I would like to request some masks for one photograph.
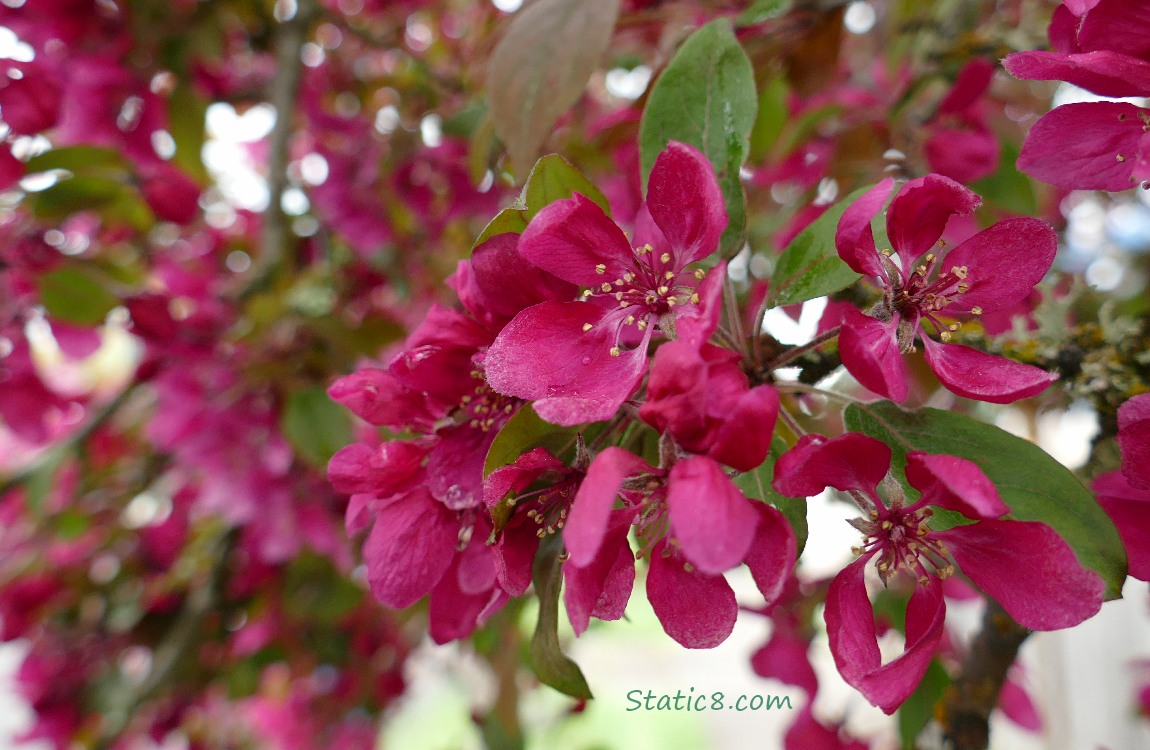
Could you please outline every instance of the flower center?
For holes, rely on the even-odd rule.
[[[490,388],[486,381],[482,368],[477,367],[468,374],[478,382],[473,391],[469,394],[462,397],[460,401],[460,414],[457,418],[458,423],[464,423],[473,428],[486,432],[501,429],[514,412],[517,406],[522,403],[521,399],[503,395]]]
[[[852,550],[859,555],[878,555],[876,567],[884,583],[902,568],[923,584],[927,583],[927,577],[931,570],[940,578],[945,578],[954,572],[954,568],[946,558],[946,546],[925,523],[932,514],[930,508],[881,508],[870,513],[868,518],[850,522],[864,534],[864,544]]]
[[[517,509],[526,507],[526,516],[539,526],[535,535],[540,538],[554,534],[565,526],[568,514],[580,480],[574,476],[569,477],[544,489],[519,495],[517,499]]]
[[[884,261],[892,280],[892,285],[884,295],[884,303],[889,310],[899,313],[903,321],[908,321],[910,330],[899,334],[900,350],[904,353],[914,351],[914,333],[923,319],[932,323],[942,342],[950,342],[953,333],[961,326],[957,323],[945,323],[938,319],[937,314],[970,289],[968,266],[951,266],[948,270],[935,272],[941,261],[932,253],[926,254],[919,265],[907,275],[888,259],[891,251],[883,250]],[[975,306],[970,311],[976,316],[982,314],[982,308]]]

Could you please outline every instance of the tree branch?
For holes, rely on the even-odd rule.
[[[937,712],[944,729],[944,747],[950,750],[986,750],[989,742],[989,717],[996,705],[1001,688],[1022,644],[1031,632],[1016,622],[994,601],[988,603],[981,630],[973,641],[963,661],[960,673],[944,696]]]

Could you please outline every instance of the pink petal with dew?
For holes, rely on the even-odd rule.
[[[742,562],[754,538],[759,519],[754,506],[737,488],[718,463],[707,457],[692,456],[675,463],[670,472],[666,502],[668,507],[672,533],[679,543],[682,555],[704,573],[717,574],[733,568]]]
[[[657,617],[668,635],[682,646],[695,649],[716,647],[728,638],[737,619],[738,609],[735,595],[722,575],[709,575],[697,570],[688,570],[683,559],[674,553],[664,556],[665,542],[659,542],[652,551],[646,585],[647,595]]]
[[[1044,523],[1001,520],[985,520],[966,526],[956,527],[940,533],[959,568],[1024,627],[1036,630],[1055,630],[1074,626],[1096,614],[1101,607],[1104,591],[1103,581],[1097,573],[1081,566],[1070,544]]]
[[[904,402],[909,394],[906,370],[897,336],[899,318],[886,322],[867,316],[853,307],[843,311],[842,326],[839,336],[839,350],[844,365],[853,377],[863,386],[879,395],[899,403]]]
[[[956,344],[942,344],[923,336],[924,355],[933,372],[947,389],[960,396],[991,403],[1004,404],[1037,395],[1058,379],[1058,375],[1039,368]]]
[[[902,654],[887,664],[882,664],[872,606],[867,594],[864,575],[868,557],[863,557],[850,564],[832,580],[827,593],[825,617],[831,650],[840,673],[846,682],[856,688],[872,703],[889,715],[893,713],[914,691],[928,667],[943,633],[945,607],[939,580],[931,576],[926,585],[916,587],[908,604],[906,615],[906,646]]]
[[[971,519],[997,518],[1008,513],[1010,509],[1003,503],[995,486],[976,463],[956,456],[946,455],[929,455],[915,450],[907,454],[906,476],[911,485],[921,491],[920,503],[942,507],[956,511]]]
[[[674,259],[674,268],[681,268],[705,257],[717,250],[719,239],[728,222],[723,196],[710,162],[698,151],[689,145],[672,141],[656,159],[648,179],[646,204],[652,218],[661,230],[668,243]]]
[[[879,441],[859,433],[846,433],[833,439],[812,433],[801,437],[794,447],[778,459],[772,485],[777,492],[787,497],[804,497],[816,495],[829,486],[844,491],[856,490],[873,497],[876,488],[891,466],[891,449]]]
[[[1062,105],[1042,116],[1028,133],[1018,160],[1018,168],[1030,176],[1053,185],[1067,189],[1122,191],[1135,186],[1137,181],[1132,178],[1132,169],[1139,150],[1143,131],[1140,115],[1144,110],[1132,104],[1117,102],[1087,102]]]

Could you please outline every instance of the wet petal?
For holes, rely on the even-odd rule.
[[[754,538],[759,519],[754,506],[737,488],[718,463],[706,457],[694,456],[675,462],[670,473],[667,498],[672,533],[681,545],[682,554],[702,572],[716,574],[730,569],[742,562]]]
[[[972,399],[1001,404],[1009,403],[1039,394],[1058,378],[1057,374],[1032,366],[956,344],[941,344],[923,336],[924,354],[927,362],[942,384],[957,395]]]
[[[674,267],[679,268],[710,255],[717,249],[719,239],[728,222],[723,197],[710,162],[694,148],[685,144],[672,141],[656,159],[648,180],[646,205],[654,221],[662,231],[675,258]]]
[[[1044,523],[1001,520],[985,520],[974,524],[952,528],[939,534],[961,570],[1023,626],[1035,630],[1054,630],[1073,626],[1097,614],[1102,604],[1104,585],[1097,573],[1081,566],[1070,544]]]
[[[673,554],[664,556],[665,543],[660,542],[652,552],[646,587],[648,598],[665,632],[685,648],[713,648],[727,639],[733,630],[739,612],[735,595],[723,576],[705,574],[698,570],[688,571],[682,558]]]
[[[922,492],[919,502],[942,507],[956,511],[971,519],[997,518],[1009,512],[1009,508],[1003,503],[995,486],[975,462],[949,455],[929,455],[915,450],[907,454],[906,476],[910,484]]]

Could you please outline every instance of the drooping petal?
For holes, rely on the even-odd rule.
[[[754,388],[741,395],[734,404],[715,435],[713,443],[707,455],[721,463],[742,471],[749,471],[759,466],[765,459],[769,452],[779,405],[779,396],[777,391],[769,385],[762,385]]]
[[[635,561],[627,539],[633,515],[624,509],[612,513],[599,554],[585,567],[576,566],[569,561],[563,566],[564,584],[564,600],[570,622],[577,637],[585,631],[592,616],[605,620],[614,620],[622,617],[633,586],[635,575]]]
[[[1144,96],[1150,92],[1150,62],[1108,50],[1067,55],[1040,51],[1017,52],[1007,56],[1003,61],[1004,67],[1017,78],[1029,80],[1058,80],[1067,82],[1103,96],[1112,97]]]
[[[969,238],[951,251],[943,263],[946,268],[965,266],[969,274],[966,280],[969,290],[960,294],[945,308],[945,312],[965,312],[977,307],[987,310],[997,310],[1011,307],[1026,299],[1035,285],[1043,279],[1053,262],[1057,249],[1057,234],[1041,220],[1027,217],[1019,217],[1002,220]]]
[[[866,315],[853,307],[843,311],[843,322],[839,337],[839,350],[844,365],[854,378],[866,388],[895,402],[905,401],[909,393],[905,366],[897,337],[898,319],[887,322],[881,321]]]
[[[675,317],[676,332],[680,339],[690,346],[698,349],[711,338],[718,326],[722,310],[722,289],[727,276],[727,261],[721,261],[707,273],[695,289],[700,302],[683,310]]]
[[[646,587],[648,597],[654,611],[667,634],[682,646],[695,649],[712,648],[724,642],[732,631],[737,618],[738,608],[734,593],[722,575],[708,575],[698,570],[688,570],[683,559],[676,554],[663,555],[667,543],[661,541],[652,551]]]
[[[993,174],[997,168],[1001,149],[998,139],[988,127],[947,127],[940,124],[930,126],[930,134],[923,148],[931,170],[949,178],[965,183],[973,182]]]
[[[831,439],[815,434],[808,434],[799,439],[794,447],[778,459],[772,485],[777,492],[787,497],[802,497],[816,495],[829,486],[843,491],[856,490],[873,497],[877,486],[890,468],[891,449],[879,441],[859,433],[846,433]]]
[[[893,178],[885,178],[865,193],[845,210],[836,229],[835,244],[839,257],[858,273],[879,278],[887,279],[887,274],[882,265],[874,240],[871,221],[883,208],[893,188]]]
[[[848,566],[833,579],[827,593],[825,618],[832,655],[843,678],[888,715],[893,713],[916,688],[932,659],[943,632],[945,609],[940,582],[931,576],[927,584],[917,587],[908,604],[906,616],[906,647],[901,655],[887,664],[882,664],[872,607],[866,591],[864,572],[868,557],[863,557]]]
[[[596,203],[578,193],[571,199],[563,199],[550,204],[541,209],[524,231],[519,241],[519,252],[529,262],[563,280],[585,286],[597,286],[605,280],[609,281],[620,277],[634,267],[633,251],[624,233],[603,211]]]
[[[919,502],[928,505],[934,505],[956,511],[971,519],[986,519],[997,518],[1009,512],[1009,508],[1003,503],[995,486],[976,463],[956,456],[946,455],[929,455],[916,450],[907,454],[906,476],[910,484],[922,492]]]
[[[1040,732],[1043,727],[1043,721],[1034,703],[1025,689],[1015,677],[1013,672],[1007,676],[999,696],[997,706],[1010,720],[1021,728],[1034,733]]]
[[[1142,581],[1150,581],[1150,489],[1141,489],[1133,486],[1121,472],[1109,472],[1094,479],[1092,486],[1099,502],[1116,526],[1127,553],[1129,565],[1129,575]]]
[[[625,479],[653,469],[640,458],[621,448],[612,446],[605,449],[594,458],[576,494],[563,531],[563,538],[570,556],[570,563],[579,567],[587,567],[592,563],[598,553],[607,529],[613,506]]]
[[[1053,382],[1058,379],[1058,375],[1034,366],[1024,364],[957,344],[938,343],[924,336],[923,341],[926,361],[940,381],[945,387],[960,396],[992,403],[1005,404],[1036,395],[1044,390]]]
[[[956,114],[965,111],[977,102],[990,86],[996,66],[988,60],[981,58],[977,58],[970,61],[962,68],[949,92],[939,104],[938,109],[939,114]]]
[[[431,592],[428,608],[428,632],[435,643],[442,644],[468,637],[478,626],[481,615],[490,614],[487,610],[492,601],[499,593],[490,587],[476,592],[469,592],[461,588],[456,566],[454,565],[446,573]]]
[[[768,606],[774,603],[782,594],[795,565],[797,548],[795,537],[790,525],[777,509],[758,502],[755,507],[760,517],[754,538],[744,560]]]
[[[451,565],[455,552],[460,526],[457,514],[438,502],[424,488],[419,488],[378,509],[372,531],[364,542],[363,553],[372,592],[385,605],[398,609],[409,607],[430,592]]]
[[[1133,104],[1118,102],[1087,102],[1065,104],[1042,116],[1028,133],[1018,160],[1018,169],[1037,179],[1067,189],[1122,191],[1135,186],[1136,180],[1131,180],[1133,161],[1138,152],[1142,133],[1141,109]],[[1067,133],[1074,133],[1074,138],[1068,138]]]
[[[959,568],[1024,627],[1036,630],[1053,630],[1074,626],[1097,613],[1101,607],[1104,591],[1103,581],[1097,573],[1080,565],[1070,544],[1044,523],[1003,520],[984,520],[971,525],[956,527],[940,533]]]
[[[782,627],[776,623],[769,641],[751,656],[750,662],[755,673],[764,678],[778,680],[786,684],[798,687],[806,692],[809,697],[813,697],[818,690],[818,682],[808,656],[809,644],[790,628]]]
[[[715,461],[704,456],[692,456],[675,463],[670,472],[666,503],[669,511],[672,533],[681,545],[682,554],[702,572],[716,574],[729,570],[742,562],[754,538],[759,519],[754,507]]]
[[[981,204],[981,199],[972,191],[951,179],[937,174],[929,174],[905,184],[892,201],[887,213],[887,230],[893,249],[898,255],[904,269],[913,269],[918,263],[918,259],[935,245],[952,216],[969,214]]]
[[[602,308],[587,302],[546,302],[521,311],[502,331],[488,350],[484,362],[488,383],[498,392],[536,402],[535,408],[540,417],[557,424],[570,425],[609,419],[638,386],[647,366],[646,344],[653,330],[649,328],[641,346],[612,357],[611,352],[616,346],[616,328]]]
[[[717,249],[719,239],[728,222],[723,196],[710,162],[692,146],[673,141],[657,157],[648,179],[646,204],[651,216],[669,243],[675,268],[680,268],[709,255]]]

